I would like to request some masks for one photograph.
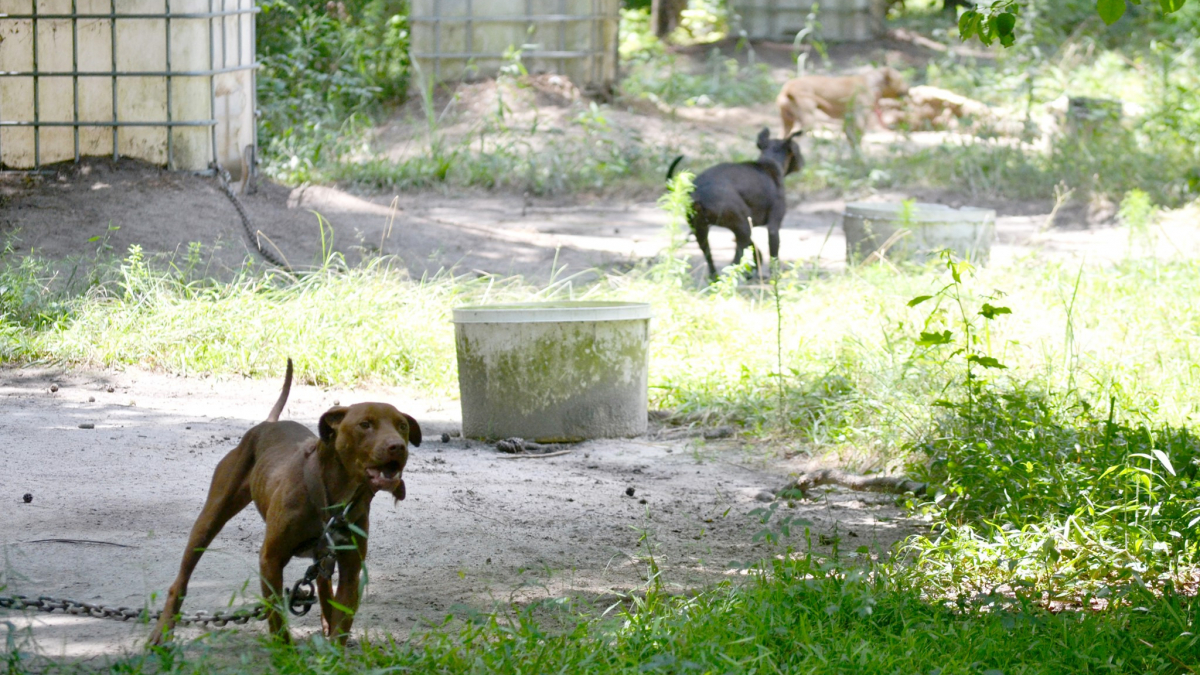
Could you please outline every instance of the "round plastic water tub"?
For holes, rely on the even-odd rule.
[[[636,436],[645,433],[647,422],[647,384],[650,305],[642,303],[614,302],[551,302],[468,306],[453,309],[464,437],[484,439],[519,437],[540,442],[566,442],[595,438]]]
[[[990,248],[995,236],[995,210],[970,207],[956,208],[937,204],[915,203],[907,210],[904,204],[892,202],[859,202],[846,204],[842,224],[846,240],[848,263],[856,264],[882,258],[893,261],[925,262],[935,257],[941,249],[950,249],[961,259],[968,259],[978,264],[986,264],[990,255]]]

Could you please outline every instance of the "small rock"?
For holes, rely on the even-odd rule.
[[[93,396],[89,396],[88,401],[90,403],[94,403],[95,401],[95,397]]]
[[[449,443],[451,438],[449,433],[442,432],[441,437],[441,442],[444,443]]]
[[[332,403],[332,405],[336,406],[340,405],[340,400],[334,400]]]
[[[768,491],[763,490],[765,491],[761,491],[755,495],[755,500],[761,502],[771,502],[775,500],[775,495]]]
[[[96,426],[92,423],[80,423],[77,428],[84,429],[94,429],[95,427]]]
[[[185,429],[187,430],[191,430],[192,427],[190,426],[186,426]]]
[[[703,433],[703,438],[710,440],[728,438],[734,435],[734,431],[733,427],[727,426],[715,427],[717,428],[706,429]]]
[[[524,439],[515,437],[496,442],[495,446],[498,451],[510,454],[515,454],[525,452],[525,443]]]
[[[60,387],[56,384],[51,384],[49,390],[53,393],[58,391]]]
[[[640,500],[639,498],[639,504],[647,504],[647,500],[645,498],[641,498]]]
[[[625,491],[625,495],[632,497],[635,495],[635,488],[633,487],[627,487]]]
[[[112,385],[106,387],[106,392],[108,393],[112,393],[116,390],[115,389]]]
[[[24,503],[29,504],[27,503],[31,503],[33,499],[33,495],[30,493],[25,493],[22,498]]]
[[[490,557],[485,560],[486,564],[490,564],[492,563],[492,559]]]

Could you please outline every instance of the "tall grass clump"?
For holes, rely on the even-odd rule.
[[[270,177],[292,183],[313,179],[316,168],[364,148],[374,118],[387,104],[402,101],[409,77],[407,7],[401,0],[354,0],[332,3],[309,0],[271,0],[260,4],[262,11],[258,18],[261,68],[258,72],[259,128],[263,169]]]

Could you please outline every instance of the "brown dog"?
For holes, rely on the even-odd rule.
[[[248,431],[237,446],[218,463],[204,506],[192,529],[182,562],[150,642],[158,645],[169,638],[187,592],[188,581],[201,556],[226,522],[253,501],[267,525],[260,556],[261,585],[271,631],[284,641],[291,641],[282,617],[283,570],[294,556],[311,556],[325,563],[326,572],[316,580],[324,631],[328,637],[345,643],[359,602],[359,576],[367,551],[366,537],[371,498],[380,490],[391,493],[397,501],[405,498],[405,485],[401,476],[407,460],[409,444],[420,446],[422,430],[413,418],[382,402],[332,407],[319,418],[319,437],[297,422],[278,420],[290,391],[293,369],[289,358],[281,395],[266,420]],[[335,598],[330,577],[335,560],[339,577]]]
[[[900,98],[908,92],[908,86],[901,74],[891,67],[882,67],[864,74],[840,77],[811,75],[792,79],[785,83],[776,100],[780,113],[784,137],[788,136],[797,122],[802,130],[811,130],[816,122],[816,114],[818,110],[834,119],[843,120],[845,133],[852,146],[858,148],[870,111],[878,115],[878,101],[882,98]]]

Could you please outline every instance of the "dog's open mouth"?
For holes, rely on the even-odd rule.
[[[402,465],[397,461],[392,461],[381,465],[367,468],[366,472],[371,486],[376,490],[384,490],[397,495],[399,499],[403,499],[404,489],[404,482],[401,477]]]

